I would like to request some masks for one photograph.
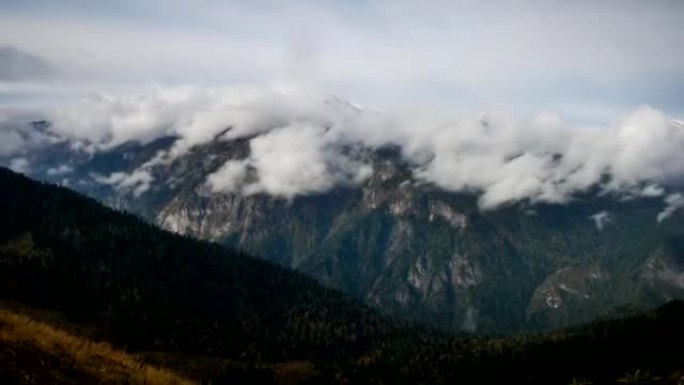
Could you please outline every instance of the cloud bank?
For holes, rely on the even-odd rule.
[[[342,153],[342,148],[327,133],[325,127],[309,123],[296,123],[284,127],[276,128],[251,140],[250,145],[251,153],[247,160],[229,161],[219,170],[208,177],[208,185],[214,193],[221,192],[252,194],[261,192],[290,199],[298,195],[307,195],[329,191],[335,187],[359,184],[372,174],[371,166],[363,163],[349,154]],[[248,178],[250,170],[254,175],[252,182]]]
[[[579,126],[566,124],[557,115],[545,113],[523,122],[503,112],[454,115],[381,112],[363,109],[340,100],[309,93],[256,88],[203,89],[188,87],[171,89],[156,87],[137,94],[100,94],[75,102],[67,102],[42,113],[54,124],[44,128],[51,137],[63,138],[88,151],[97,152],[129,141],[148,142],[158,137],[172,135],[180,138],[171,150],[159,154],[133,173],[104,176],[100,181],[143,194],[153,181],[154,169],[184,154],[193,147],[214,140],[249,139],[249,155],[243,159],[232,159],[207,178],[207,187],[212,193],[265,194],[291,199],[297,196],[321,193],[337,187],[361,184],[374,172],[362,153],[388,145],[398,146],[416,181],[450,191],[467,191],[479,194],[479,205],[484,210],[519,201],[560,203],[567,202],[576,194],[598,186],[604,193],[622,196],[661,196],[664,192],[662,186],[684,177],[684,125],[647,106],[640,107],[607,126]],[[4,130],[2,134],[13,140],[4,142],[2,152],[9,154],[26,144],[21,135]],[[669,197],[674,208],[678,206],[677,199]]]

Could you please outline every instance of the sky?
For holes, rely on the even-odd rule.
[[[126,0],[111,2],[88,0],[4,0],[0,4],[0,67],[20,54],[36,61],[9,74],[0,70],[0,104],[18,104],[79,95],[88,92],[137,87],[144,85],[215,87],[243,85],[304,90],[337,97],[379,110],[429,110],[452,111],[503,110],[525,117],[549,110],[573,121],[605,122],[645,104],[674,116],[681,116],[684,108],[681,92],[684,88],[684,2],[675,0],[576,0],[410,1],[406,0],[348,1],[234,1]]]
[[[684,0],[535,0],[313,1],[123,0],[112,2],[89,0],[0,0],[0,157],[17,170],[30,173],[33,152],[56,141],[70,141],[75,147],[96,153],[130,141],[147,142],[169,134],[179,139],[169,151],[161,153],[136,170],[96,176],[97,181],[143,195],[155,181],[155,169],[220,135],[222,140],[249,139],[250,152],[245,159],[231,159],[205,178],[208,191],[218,194],[266,194],[285,199],[326,192],[336,187],[363,184],[375,171],[360,155],[363,150],[395,144],[411,165],[412,179],[447,190],[477,192],[482,210],[517,201],[566,203],[576,194],[600,185],[604,192],[626,198],[638,196],[662,197],[665,208],[659,221],[684,208],[682,195],[664,189],[684,182],[684,53]],[[48,133],[27,132],[26,122],[41,117],[52,122]],[[597,227],[610,216],[596,216]],[[56,172],[68,174],[69,168],[55,168]]]

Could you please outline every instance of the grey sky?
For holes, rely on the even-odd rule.
[[[337,2],[327,1],[197,1],[161,0],[104,2],[89,0],[65,1],[43,0],[34,1],[6,0],[0,3],[0,46],[11,47],[49,62],[58,68],[63,78],[46,86],[38,75],[35,81],[24,79],[19,83],[0,80],[0,92],[5,96],[55,92],[55,87],[66,92],[136,86],[142,84],[222,86],[241,84],[303,88],[348,99],[360,104],[386,109],[413,107],[463,111],[500,109],[523,115],[551,110],[577,120],[609,120],[644,103],[678,117],[684,110],[681,93],[684,88],[684,1],[553,1],[423,1],[390,0]]]
[[[250,137],[250,157],[227,163],[206,181],[214,193],[265,193],[288,199],[361,182],[374,171],[346,149],[356,146],[375,148],[388,144],[400,146],[415,178],[451,191],[478,191],[483,210],[520,200],[560,203],[597,185],[622,197],[662,195],[670,212],[679,209],[682,197],[667,195],[663,187],[684,179],[684,123],[684,103],[681,94],[684,89],[684,1],[588,0],[453,0],[301,1],[127,0],[108,2],[89,0],[5,0],[0,3],[0,48],[0,63],[15,63],[12,72],[0,79],[0,151],[20,165],[22,156],[46,142],[28,137],[17,122],[34,113],[53,122],[50,133],[97,152],[131,140],[145,142],[167,134],[181,138],[173,148],[130,173],[106,175],[100,181],[143,193],[153,180],[153,168],[210,139],[230,125],[233,137]],[[245,177],[254,170],[259,178]]]

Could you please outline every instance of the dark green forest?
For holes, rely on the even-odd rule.
[[[623,319],[610,318],[581,327],[553,332],[502,336],[453,335],[435,329],[387,317],[303,275],[213,243],[200,241],[163,231],[131,215],[118,212],[64,188],[36,182],[6,169],[0,169],[0,297],[35,307],[59,311],[72,323],[89,327],[92,339],[108,341],[129,351],[144,353],[149,361],[168,367],[203,383],[345,383],[354,384],[523,383],[546,384],[678,383],[684,363],[684,303],[673,301],[661,308]],[[293,368],[287,379],[276,373],[285,364]]]

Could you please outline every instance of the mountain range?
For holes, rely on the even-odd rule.
[[[193,145],[171,157],[183,142],[181,137],[165,136],[147,142],[133,141],[97,149],[87,142],[75,143],[50,132],[51,122],[40,121],[15,129],[26,137],[42,137],[40,148],[0,159],[1,163],[40,179],[75,189],[111,207],[124,210],[172,232],[223,244],[297,271],[388,314],[453,331],[485,333],[504,333],[528,330],[545,330],[588,322],[618,307],[648,309],[684,295],[684,215],[663,201],[664,192],[626,196],[613,195],[596,185],[562,203],[518,201],[484,209],[476,191],[452,192],[416,178],[413,165],[402,154],[402,148],[389,145],[374,148],[359,145],[340,150],[352,154],[354,160],[371,167],[373,172],[357,184],[343,184],[319,192],[285,197],[259,192],[217,192],[208,181],[229,162],[245,162],[255,150],[255,136],[227,138],[233,128],[227,127],[205,142]],[[676,200],[677,186],[670,186],[666,194]]]

